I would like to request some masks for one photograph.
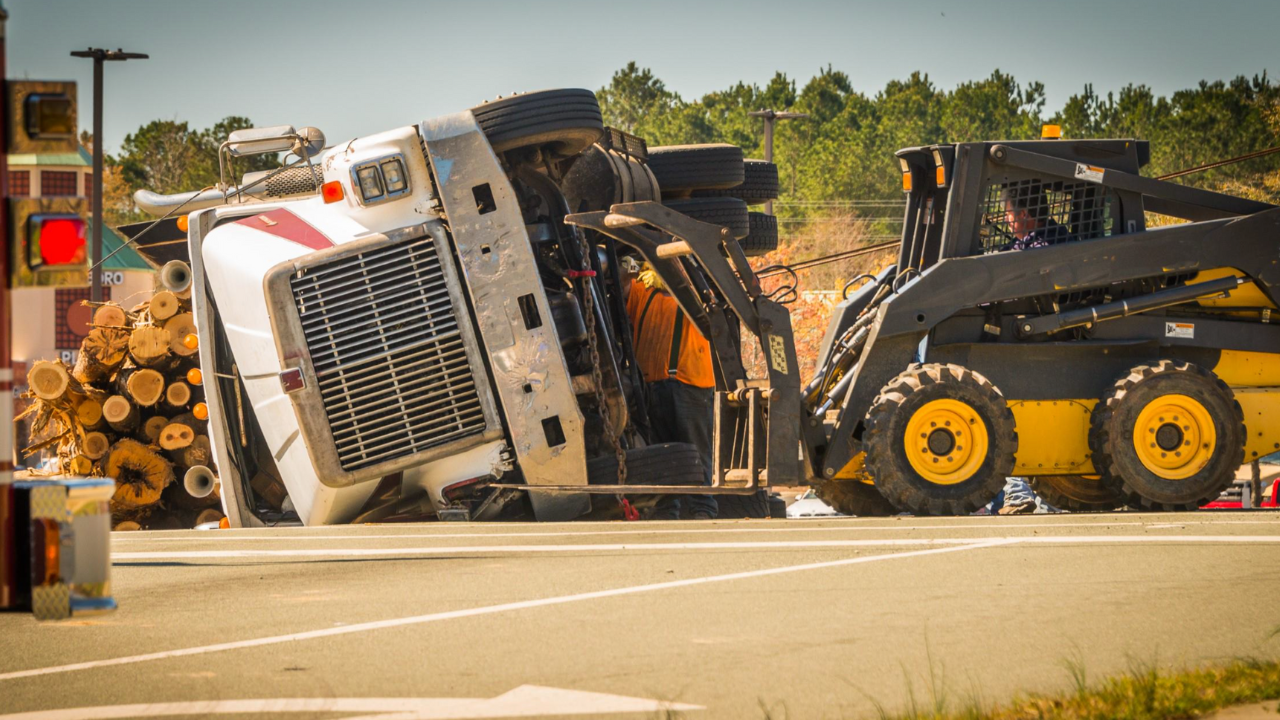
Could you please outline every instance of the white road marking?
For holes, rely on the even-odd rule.
[[[349,717],[343,720],[466,720],[480,718],[502,718],[629,713],[655,713],[703,710],[703,706],[608,694],[528,685],[523,685],[493,698],[280,698],[156,703],[71,708],[0,715],[0,720],[113,720],[119,718],[178,716],[204,716],[217,714],[324,713],[369,713],[361,718]]]
[[[750,526],[743,524],[690,527],[687,521],[679,529],[663,522],[664,527],[628,530],[588,530],[561,532],[467,532],[463,529],[457,532],[354,534],[310,534],[307,528],[276,528],[270,535],[252,534],[257,530],[207,531],[192,535],[187,531],[118,532],[112,534],[112,543],[186,542],[190,543],[265,540],[272,541],[414,539],[557,537],[624,536],[674,534],[689,535],[739,533],[842,532],[958,530],[995,528],[1006,530],[1089,527],[1101,529],[1124,527],[1137,527],[1150,529],[1202,525],[1272,525],[1280,528],[1280,514],[1273,520],[1191,521],[1176,524],[1153,524],[1139,521],[1093,522],[1058,522],[1030,523],[1019,517],[1008,521],[941,524],[911,524],[877,525],[852,523],[837,526],[801,527],[806,521],[796,520],[789,526]],[[171,533],[184,533],[180,536],[165,536]]]
[[[0,674],[0,681],[48,675],[249,648],[464,618],[672,589],[806,571],[978,549],[1008,544],[1005,540],[947,547],[859,557],[693,578],[552,597],[361,623],[336,627],[201,646],[16,671]]]
[[[481,545],[459,546],[442,545],[377,548],[339,548],[168,550],[112,553],[113,562],[215,559],[338,557],[407,557],[507,553],[610,553],[644,551],[663,552],[698,550],[752,550],[825,548],[915,547],[982,543],[1083,544],[1177,543],[1182,544],[1280,544],[1280,535],[1116,535],[1068,536],[1011,536],[956,538],[844,539],[780,541],[702,542],[667,543]]]

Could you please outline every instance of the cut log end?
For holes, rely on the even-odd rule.
[[[86,398],[79,403],[76,408],[76,420],[82,428],[93,429],[99,427],[103,421],[102,410],[101,403],[91,398]]]
[[[190,402],[192,395],[191,387],[186,383],[179,380],[169,384],[165,391],[165,401],[170,407],[179,408],[184,407]]]
[[[105,474],[116,481],[116,490],[112,501],[116,506],[127,509],[143,507],[156,503],[165,487],[174,480],[173,468],[169,462],[137,441],[126,439],[117,442],[110,451],[105,468]]]
[[[68,459],[66,463],[66,472],[71,475],[76,476],[87,476],[91,474],[93,469],[93,461],[89,458],[83,455],[77,455]]]
[[[178,450],[190,446],[197,435],[191,426],[180,423],[170,423],[162,429],[157,441],[161,448],[168,450]]]
[[[92,328],[82,342],[79,355],[72,371],[73,378],[82,383],[90,383],[109,378],[123,363],[127,353],[130,334],[129,330],[106,328]]]
[[[127,432],[137,427],[139,419],[139,412],[136,406],[123,396],[113,395],[103,402],[102,409],[104,418],[112,428],[120,432]]]
[[[142,431],[142,435],[148,443],[157,443],[163,429],[170,423],[169,419],[162,416],[154,416],[147,419],[143,424]]]
[[[221,511],[214,508],[206,508],[197,515],[196,522],[196,526],[212,523],[218,523],[225,517]]]
[[[82,454],[90,459],[95,460],[99,459],[106,455],[110,448],[110,441],[104,433],[100,432],[91,432],[86,434],[81,444],[81,450]]]
[[[60,362],[40,360],[34,363],[27,376],[29,387],[36,396],[44,400],[51,401],[58,400],[65,394],[70,384],[70,375],[64,365]]]
[[[197,330],[191,313],[179,313],[165,322],[164,329],[170,334],[169,347],[170,351],[182,357],[191,357],[197,353],[198,348],[188,348],[183,341],[188,335],[197,334]]]
[[[177,297],[171,292],[164,290],[156,293],[149,302],[150,313],[154,319],[159,321],[169,319],[180,311],[180,303]]]
[[[134,328],[130,334],[128,346],[130,354],[137,363],[142,366],[156,366],[170,356],[171,352],[170,348],[171,340],[169,331],[162,327],[151,325],[145,325]]]
[[[92,321],[94,325],[102,327],[119,327],[126,326],[128,322],[127,316],[123,308],[117,305],[111,304],[107,304],[97,308],[93,314]]]
[[[125,385],[128,394],[136,404],[142,407],[150,407],[155,405],[164,394],[165,386],[165,377],[156,370],[143,368],[135,370],[128,375]]]

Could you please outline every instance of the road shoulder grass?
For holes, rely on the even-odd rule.
[[[1021,696],[1008,703],[988,708],[974,702],[954,712],[936,706],[926,711],[914,710],[898,714],[879,712],[882,720],[1022,720],[1030,719],[1093,720],[1155,720],[1195,718],[1229,707],[1280,698],[1280,663],[1269,660],[1240,660],[1222,666],[1184,671],[1161,671],[1153,664],[1135,664],[1127,674],[1106,679],[1096,685],[1090,685],[1080,668],[1072,669],[1075,689],[1060,694]]]

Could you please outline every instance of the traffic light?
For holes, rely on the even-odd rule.
[[[70,269],[65,266],[84,266],[86,259],[86,223],[80,216],[67,214],[33,214],[28,217],[27,224],[28,267],[34,271],[45,269]]]

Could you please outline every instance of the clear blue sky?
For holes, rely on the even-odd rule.
[[[764,85],[778,69],[802,84],[826,64],[849,74],[858,90],[872,95],[888,81],[921,69],[944,88],[1000,70],[1046,83],[1050,113],[1089,82],[1102,93],[1132,82],[1148,84],[1162,95],[1211,79],[1280,71],[1280,0],[899,0],[894,2],[643,0],[618,4],[602,0],[528,0],[524,2],[440,2],[404,0],[2,0],[9,13],[9,78],[72,79],[80,82],[82,127],[91,125],[91,61],[68,58],[69,51],[93,45],[149,53],[151,60],[108,64],[105,146],[113,152],[127,133],[153,118],[177,118],[205,128],[228,114],[245,115],[259,124],[317,125],[331,143],[463,109],[500,94],[551,87],[600,87],[630,59],[651,68],[672,89],[689,99],[741,80]]]

